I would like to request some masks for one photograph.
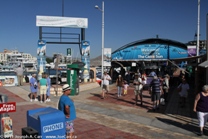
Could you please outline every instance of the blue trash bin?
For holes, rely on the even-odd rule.
[[[51,107],[44,107],[46,108],[41,108],[30,110],[27,111],[27,126],[30,127],[31,127],[38,131],[39,138],[44,139],[52,138],[61,139],[65,139],[65,120],[65,116],[63,112]]]

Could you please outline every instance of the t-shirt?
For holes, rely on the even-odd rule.
[[[18,67],[15,71],[17,75],[23,75],[24,70],[20,67]]]
[[[127,90],[129,85],[128,84],[124,84],[124,90]]]
[[[45,78],[41,78],[43,79],[40,79],[40,86],[46,86],[47,84],[47,80]]]
[[[109,80],[111,80],[111,77],[107,74],[108,75],[103,75],[103,84],[105,85],[109,85]],[[108,80],[107,81],[107,79],[108,79]]]
[[[181,91],[178,93],[189,93],[187,92],[189,89],[189,84],[187,83],[183,84],[185,83],[181,83],[178,87],[179,89],[181,86]]]
[[[65,107],[66,105],[69,106],[70,117],[69,118],[65,118],[66,121],[71,121],[76,119],[76,110],[74,104],[74,103],[68,96],[64,95],[63,94],[60,98],[58,106],[59,111],[60,109],[66,116]]]
[[[152,86],[152,93],[160,93],[161,92],[160,87],[161,83],[160,85],[160,80],[158,79],[153,79],[151,83],[150,84],[151,88]]]
[[[143,86],[142,83],[142,79],[140,78],[136,79],[134,79],[134,82],[133,82],[135,86],[135,90],[141,90]]]

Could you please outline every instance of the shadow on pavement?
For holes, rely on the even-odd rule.
[[[199,128],[198,125],[197,125],[194,123],[185,123],[185,124],[178,122],[174,120],[162,118],[159,118],[157,117],[158,120],[167,124],[169,124],[177,127],[188,131],[193,133],[197,135],[195,136],[200,136]],[[208,131],[206,128],[204,131],[204,136],[208,136],[207,131],[208,133]]]

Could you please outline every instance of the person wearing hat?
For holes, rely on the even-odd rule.
[[[107,74],[107,71],[104,71],[104,74],[102,78],[102,96],[103,100],[105,97],[105,93],[108,93],[109,89],[109,82],[111,79],[110,75]]]
[[[68,84],[64,84],[62,88],[63,92],[62,96],[60,97],[58,105],[58,109],[62,111],[65,115],[65,119],[66,133],[67,139],[71,139],[73,137],[74,129],[74,121],[76,118],[76,110],[74,105],[74,101],[69,97],[68,97],[71,93],[71,89],[69,85]]]
[[[30,89],[31,93],[30,94],[30,100],[32,103],[33,99],[34,97],[34,101],[38,101],[37,97],[36,99],[37,95],[37,87],[38,89],[37,85],[36,74],[32,74],[32,76],[29,81],[30,85]]]
[[[135,78],[133,82],[133,83],[135,87],[134,91],[135,93],[135,105],[137,105],[138,98],[138,94],[139,95],[141,103],[141,107],[143,105],[142,96],[142,92],[143,86],[141,77],[141,73],[139,76],[136,72],[135,74]]]

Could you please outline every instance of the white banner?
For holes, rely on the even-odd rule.
[[[36,16],[36,26],[40,26],[55,27],[63,27],[80,28],[88,28],[88,18],[78,18],[66,17],[50,16]]]
[[[111,48],[104,48],[104,52],[103,59],[104,61],[103,62],[104,66],[111,66]]]

